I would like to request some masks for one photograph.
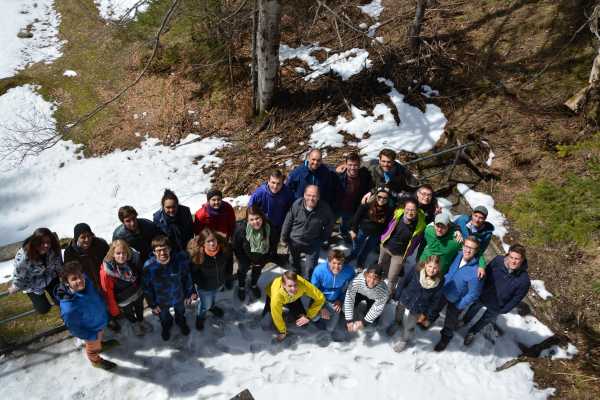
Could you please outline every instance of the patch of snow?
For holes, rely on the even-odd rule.
[[[397,91],[391,81],[379,77],[379,82],[386,84],[390,89],[388,96],[396,108],[401,124],[397,124],[390,108],[385,104],[377,104],[371,113],[360,109],[352,104],[351,109],[351,120],[339,115],[335,123],[321,122],[314,124],[310,140],[311,146],[326,145],[334,147],[343,145],[343,137],[339,132],[343,131],[361,140],[359,144],[361,153],[366,158],[375,158],[382,148],[391,148],[396,151],[403,150],[416,153],[421,153],[431,150],[443,133],[447,120],[440,108],[435,105],[427,104],[425,113],[419,109],[404,102],[404,96]],[[368,139],[363,137],[367,131],[370,135]]]
[[[265,144],[264,148],[267,149],[273,149],[282,139],[279,137],[275,137],[273,138]]]
[[[377,22],[369,27],[367,34],[368,37],[373,38],[374,38],[377,30],[381,25],[381,23]]]
[[[489,167],[491,167],[494,159],[496,156],[494,152],[490,149],[489,156],[488,154],[488,159],[486,161],[486,165]]]
[[[63,74],[63,76],[68,77],[74,77],[78,76],[78,73],[76,71],[72,70],[65,70]]]
[[[136,13],[143,12],[147,9],[149,2],[140,2],[140,0],[94,0],[95,3],[99,11],[101,17],[106,20],[118,20],[124,17],[134,17]]]
[[[544,350],[540,353],[540,357],[548,357],[553,360],[560,359],[571,359],[578,354],[578,350],[572,343],[568,343],[567,348],[561,348],[560,346],[556,345]]]
[[[311,45],[306,45],[295,48],[290,47],[285,44],[280,44],[279,53],[279,60],[281,64],[288,60],[296,58],[306,63],[308,67],[312,69],[320,64],[317,58],[311,55],[314,52],[322,50],[328,53],[332,50],[331,49],[319,46],[318,43],[315,43]]]
[[[384,8],[382,4],[382,0],[373,0],[369,3],[358,7],[363,13],[369,16],[374,19],[378,19],[382,12],[383,12]]]
[[[432,89],[429,85],[422,85],[421,87],[421,91],[422,95],[428,98],[430,98],[434,96],[439,96],[439,91],[437,90]]]
[[[63,42],[58,39],[58,27],[60,23],[60,14],[54,9],[54,0],[38,0],[34,2],[27,0],[12,0],[2,2],[2,11],[0,15],[0,47],[2,51],[2,57],[0,57],[0,79],[13,76],[16,72],[25,68],[28,64],[40,62],[50,63],[62,55],[61,49]],[[18,32],[27,30],[34,36],[30,38],[21,38],[17,37]],[[32,28],[27,29],[28,25]]]
[[[278,152],[280,152],[288,148],[286,147],[288,146],[283,145],[285,146],[282,146],[275,150]]]
[[[0,163],[0,196],[3,200],[0,205],[0,245],[22,240],[40,226],[47,226],[62,236],[71,237],[74,224],[84,221],[88,222],[97,235],[109,239],[118,222],[117,211],[119,207],[128,204],[133,205],[141,216],[151,218],[153,212],[160,208],[160,198],[165,187],[175,191],[183,204],[189,206],[194,211],[205,202],[204,194],[210,187],[210,174],[203,173],[203,168],[220,164],[222,160],[210,154],[228,144],[221,138],[207,138],[194,142],[198,135],[190,135],[181,143],[191,143],[172,148],[160,144],[159,140],[147,137],[139,149],[123,151],[118,150],[103,157],[84,159],[77,152],[79,146],[70,141],[61,141],[37,157],[28,158],[17,168],[11,168],[6,159]],[[0,98],[0,141],[8,135],[7,128],[20,123],[22,117],[34,111],[54,124],[52,116],[55,106],[47,102],[35,91],[35,86],[27,85],[11,89]],[[196,166],[191,162],[202,156]]]
[[[289,159],[285,161],[284,165],[289,168],[290,167],[294,165],[292,164],[294,164],[292,159]]]
[[[545,284],[544,281],[540,280],[531,280],[531,286],[537,295],[544,300],[547,300],[548,298],[554,296],[545,288]]]
[[[0,284],[5,283],[11,280],[12,274],[14,269],[14,265],[13,260],[7,260],[9,261],[0,262]]]
[[[457,189],[459,192],[465,199],[472,209],[478,206],[482,205],[486,207],[488,211],[487,221],[493,224],[495,228],[493,234],[499,238],[505,251],[508,251],[509,245],[503,241],[507,231],[507,221],[504,215],[495,208],[495,203],[493,197],[487,194],[475,191],[471,189],[466,185],[462,183],[457,184]]]
[[[447,199],[443,197],[437,197],[437,202],[438,206],[444,210],[449,214],[452,220],[454,216],[452,210],[453,205],[452,202]]]
[[[361,29],[367,29],[368,27],[368,25],[367,24],[363,22],[364,23],[360,23],[358,27]]]
[[[294,71],[297,73],[301,75],[307,74],[306,73],[306,69],[300,67],[296,67],[295,66]]]
[[[377,37],[375,37],[375,41],[381,44],[385,44],[383,43],[385,42],[383,37],[379,36]]]
[[[242,195],[234,198],[232,197],[226,197],[222,199],[227,202],[233,207],[247,207],[248,203],[250,199],[250,195]]]

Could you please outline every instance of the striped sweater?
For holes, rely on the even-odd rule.
[[[364,318],[364,322],[373,323],[382,313],[389,297],[389,291],[386,283],[382,280],[379,284],[372,288],[369,288],[366,283],[365,276],[366,270],[365,272],[357,275],[347,290],[344,305],[344,313],[347,321],[352,321],[354,318],[354,314],[355,300],[357,293],[375,301]]]

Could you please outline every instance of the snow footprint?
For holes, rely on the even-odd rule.
[[[301,352],[303,353],[291,354],[290,354],[288,358],[292,361],[302,361],[306,359],[310,354],[310,352]]]
[[[350,377],[347,375],[339,373],[333,373],[328,376],[329,382],[335,387],[342,387],[348,389],[356,387],[358,383],[355,379]]]

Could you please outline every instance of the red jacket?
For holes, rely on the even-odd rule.
[[[229,203],[222,201],[218,214],[214,213],[210,215],[208,203],[205,203],[195,214],[195,219],[193,227],[195,234],[199,234],[201,230],[207,227],[219,232],[225,233],[227,238],[231,238],[234,232],[236,223],[235,213],[233,208]]]
[[[115,278],[110,276],[106,273],[104,269],[101,264],[100,269],[100,284],[103,291],[103,294],[106,301],[109,313],[111,317],[115,317],[120,314],[120,310],[117,303],[114,293],[114,286]]]

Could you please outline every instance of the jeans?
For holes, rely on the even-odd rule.
[[[320,250],[321,242],[314,242],[307,246],[294,243],[290,241],[289,246],[291,266],[293,271],[309,280],[310,280],[313,270],[318,263],[318,261]],[[301,255],[305,253],[305,261],[304,265],[301,265]]]
[[[497,317],[500,313],[496,311],[486,308],[485,312],[477,322],[469,329],[468,333],[476,334],[482,330],[485,326],[495,321]],[[470,306],[464,317],[464,321],[465,325],[469,323],[484,306],[481,302],[477,301]]]
[[[196,315],[198,319],[205,319],[207,311],[212,308],[216,301],[216,297],[218,290],[205,290],[197,289],[197,293],[200,299],[200,300],[197,304],[197,310]]]
[[[170,329],[173,324],[173,318],[170,313],[170,307],[167,305],[161,305],[160,308],[159,318],[163,329]],[[175,313],[175,323],[179,326],[186,325],[185,314],[185,309],[184,302],[182,301],[173,305]]]
[[[49,312],[51,308],[51,305],[45,293],[39,294],[31,293],[27,293],[27,295],[30,299],[32,303],[33,307],[37,312],[41,314],[45,314]],[[59,304],[58,300],[54,296],[54,290],[60,284],[58,277],[56,277],[49,283],[45,290],[50,296],[54,304],[58,305]]]
[[[398,301],[395,312],[395,321],[402,326],[401,336],[400,337],[402,342],[407,342],[414,336],[417,318],[418,315],[411,312],[407,309]]]
[[[356,238],[352,244],[352,251],[348,257],[348,261],[352,260],[355,258],[357,259],[356,263],[356,267],[359,268],[364,269],[366,260],[369,254],[375,249],[376,249],[379,243],[379,235],[366,235],[363,231],[359,229]]]
[[[441,332],[442,337],[451,338],[453,337],[454,333],[458,326],[459,318],[461,311],[456,307],[454,303],[448,302],[447,303],[446,315],[443,328]]]

